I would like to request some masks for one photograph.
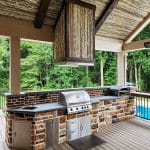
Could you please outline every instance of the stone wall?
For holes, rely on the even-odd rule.
[[[102,129],[101,128],[101,127],[106,125],[130,119],[134,117],[134,101],[133,97],[120,97],[120,98],[112,100],[109,100],[101,101],[98,103],[93,105],[92,108],[93,106],[92,112],[91,112],[93,117],[92,118],[92,122],[91,120],[92,125],[92,129],[93,133],[97,132]]]
[[[30,128],[31,136],[31,146],[30,144],[31,149],[36,150],[45,150],[46,148],[46,142],[45,144],[46,138],[45,129],[46,129],[45,125],[45,121],[47,120],[56,118],[57,114],[57,111],[53,111],[49,112],[33,114],[15,113],[7,113],[6,120],[6,143],[8,144],[9,148],[13,148],[13,144],[12,137],[13,139],[12,126],[12,122],[15,121],[30,121],[31,123],[31,130]]]

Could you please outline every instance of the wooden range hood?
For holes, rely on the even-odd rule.
[[[54,63],[56,64],[70,66],[90,66],[94,65],[94,61],[95,41],[95,12],[96,6],[88,3],[83,2],[79,0],[65,0],[64,4],[62,8],[59,16],[56,23],[55,27],[55,31],[54,52]]]

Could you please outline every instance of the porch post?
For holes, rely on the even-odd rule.
[[[20,38],[16,37],[11,37],[10,40],[10,93],[13,94],[19,94],[20,92]]]
[[[124,86],[126,82],[126,75],[127,63],[126,56],[127,56],[125,52],[121,52],[117,53],[117,70],[118,84],[120,86]]]

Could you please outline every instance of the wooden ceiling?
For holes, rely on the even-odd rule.
[[[106,12],[111,3],[115,0],[81,0],[96,5],[96,12],[95,16],[97,24],[99,20],[102,16],[104,20],[100,25],[96,34],[96,35],[113,39],[126,40],[129,36],[148,15],[150,15],[150,0],[116,0],[117,1],[118,1],[111,11],[110,13]],[[0,0],[0,15],[2,15],[19,19],[31,21],[35,23],[35,20],[37,16],[40,7],[41,1],[42,0]],[[55,23],[58,16],[63,3],[63,0],[51,0],[47,1],[49,3],[48,10],[44,13],[46,13],[46,15],[43,20],[44,24],[54,26]],[[42,22],[42,18],[40,18],[41,20]]]

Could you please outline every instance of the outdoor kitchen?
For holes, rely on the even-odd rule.
[[[6,127],[6,141],[9,148],[16,149],[27,149],[42,150],[52,148],[57,149],[58,144],[66,142],[72,147],[76,149],[89,149],[89,144],[75,144],[83,139],[90,141],[85,143],[93,143],[90,148],[104,142],[94,135],[100,131],[102,126],[133,118],[134,114],[134,103],[133,98],[130,94],[130,88],[126,87],[99,88],[73,89],[35,92],[13,95],[7,95],[7,104]],[[61,65],[74,67],[83,66],[94,66],[95,37],[95,14],[96,6],[82,1],[74,1],[70,0],[65,2],[54,26],[55,33],[54,50],[54,61],[57,65]]]
[[[150,15],[146,0],[140,2],[129,0],[131,1],[107,0],[102,1],[96,0],[47,0],[31,1],[7,0],[0,4],[4,9],[0,14],[0,34],[10,37],[10,67],[10,78],[9,85],[9,91],[6,95],[6,100],[3,118],[5,118],[5,141],[1,142],[0,149],[2,144],[5,143],[9,149],[24,150],[86,150],[92,149],[108,150],[112,147],[112,150],[137,149],[139,148],[138,144],[143,145],[142,150],[146,150],[150,147],[149,138],[149,127],[137,123],[134,116],[140,117],[141,107],[144,104],[144,117],[148,119],[148,108],[150,95],[146,94],[142,98],[140,94],[136,92],[135,87],[127,86],[127,77],[135,74],[135,81],[141,76],[140,71],[143,71],[141,65],[135,63],[132,68],[131,72],[127,74],[127,57],[126,53],[132,50],[143,49],[145,40],[132,42],[136,35],[142,31],[150,19]],[[35,42],[39,41],[43,44],[51,42],[52,48],[45,46],[42,50],[34,45],[33,53],[31,45],[21,48],[21,41],[30,40]],[[96,57],[95,50],[111,52],[105,61],[102,54]],[[80,75],[74,74],[72,70],[78,67],[84,67],[85,73]],[[104,76],[104,71],[110,67],[105,63],[112,58],[113,62],[111,71]],[[65,76],[58,75],[57,71],[66,66],[69,73]],[[58,82],[62,85],[66,80],[70,80],[71,84],[66,84],[59,89],[54,83]],[[115,82],[107,85],[106,86],[104,77],[113,77],[106,81],[110,82],[113,78]],[[25,63],[25,66],[30,72],[22,74],[23,69],[21,62]],[[93,83],[89,81],[89,86],[83,83],[88,83],[89,72],[95,70],[91,75]],[[85,77],[82,83],[78,84],[81,75]],[[31,71],[34,66],[41,66],[42,72],[37,68]],[[36,54],[38,48],[40,51],[38,57],[45,57],[39,60]],[[24,60],[29,58],[30,53],[32,54],[31,61],[25,62]],[[46,48],[52,50],[50,55],[50,52],[43,54]],[[60,66],[52,73],[49,68],[54,69],[54,66]],[[141,99],[141,104],[139,108],[139,112],[135,111]],[[77,79],[68,79],[68,76],[74,75]],[[38,82],[30,78],[29,74],[34,77]],[[52,84],[54,76],[58,79]],[[28,80],[32,81],[29,85],[25,83]],[[6,7],[11,2],[10,10]],[[22,83],[24,83],[24,88],[26,92],[23,92]],[[46,66],[42,61],[48,62]],[[96,64],[96,58],[100,60]],[[27,79],[23,81],[21,76]],[[104,129],[107,125],[108,131]],[[12,9],[15,12],[13,17]],[[6,13],[3,17],[1,13]],[[20,49],[24,49],[22,54]],[[139,65],[141,70],[137,70]],[[142,129],[138,133],[139,127]],[[142,141],[143,136],[146,140]],[[61,81],[59,81],[59,76],[61,77]],[[77,86],[73,85],[75,81]],[[147,99],[147,108],[145,102]],[[47,72],[42,68],[46,68]],[[60,70],[64,73],[64,69]],[[115,72],[113,76],[111,72]],[[115,53],[114,58],[112,53]],[[35,87],[32,88],[31,84]]]
[[[106,126],[106,125],[129,119],[134,117],[134,104],[133,97],[131,97],[129,92],[125,94],[119,94],[119,90],[117,96],[107,95],[111,92],[109,88],[102,88],[98,87],[96,88],[74,89],[35,92],[27,93],[16,95],[7,95],[7,110],[6,123],[7,127],[6,134],[6,139],[7,143],[10,148],[21,149],[34,149],[38,150],[40,149],[57,148],[57,144],[63,143],[67,141],[70,145],[75,146],[70,142],[87,137],[93,135],[96,133],[101,132],[101,127]]]

